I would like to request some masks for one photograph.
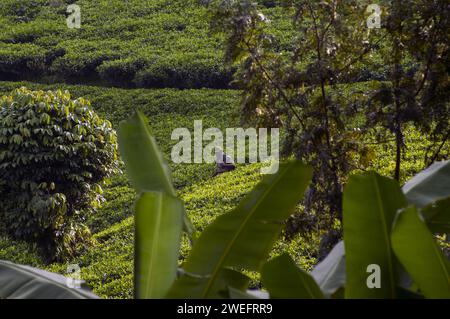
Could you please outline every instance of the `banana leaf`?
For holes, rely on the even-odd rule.
[[[80,288],[71,288],[68,282],[68,278],[61,275],[34,268],[28,266],[18,265],[8,261],[0,260],[0,299],[100,299],[94,294],[82,282]]]
[[[343,210],[343,220],[346,266],[346,281],[345,294],[346,298],[396,298],[398,278],[397,272],[399,267],[391,248],[390,235],[392,226],[397,210],[406,206],[406,201],[405,197],[396,181],[379,175],[373,172],[352,176],[349,181],[344,191]],[[367,280],[370,274],[368,268],[371,264],[381,268],[381,287],[372,290],[367,284]]]
[[[247,196],[243,200],[236,209],[217,218],[210,226],[205,229],[195,244],[183,268],[187,273],[176,281],[169,295],[184,298],[211,298],[217,295],[217,289],[222,290],[226,288],[222,285],[218,285],[219,276],[224,268],[245,269],[259,271],[281,231],[285,221],[290,215],[303,196],[306,189],[310,182],[312,174],[311,168],[298,162],[292,162],[281,165],[277,174],[265,176],[260,184]]]
[[[181,238],[182,228],[183,204],[179,199],[159,192],[142,193],[136,204],[135,211],[135,240],[136,244],[135,251],[135,297],[138,299],[144,299],[163,298],[167,293],[172,284],[176,279]]]
[[[392,240],[392,247],[399,260],[410,275],[425,297],[435,299],[450,299],[450,262],[437,244],[433,235],[428,229],[426,224],[423,218],[415,207],[409,207],[400,212],[396,218],[391,236]]]
[[[263,266],[261,274],[262,278],[262,282],[269,292],[271,299],[323,299],[324,295],[311,275],[297,267],[295,263],[288,254],[284,254],[277,257],[268,262]]]

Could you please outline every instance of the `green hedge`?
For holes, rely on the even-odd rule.
[[[134,108],[139,108],[149,117],[153,132],[167,157],[171,149],[170,133],[174,127],[192,127],[194,119],[203,119],[207,126],[215,126],[222,128],[238,126],[239,91],[227,90],[214,90],[134,89],[130,90],[89,86],[61,85],[46,85],[27,82],[0,82],[0,95],[8,93],[15,88],[25,86],[31,89],[53,90],[57,88],[70,91],[74,97],[82,96],[90,100],[97,113],[110,120],[116,128],[120,121],[128,117]],[[132,298],[133,221],[132,217],[132,205],[130,201],[134,196],[125,176],[121,175],[114,178],[109,186],[104,189],[107,200],[96,215],[88,217],[87,223],[95,234],[97,245],[85,253],[82,257],[71,262],[80,264],[83,278],[93,287],[95,292],[103,297],[116,298]],[[260,178],[258,165],[240,165],[236,171],[211,179],[213,165],[171,165],[180,196],[185,202],[189,216],[200,230],[218,215],[235,206],[242,197]],[[292,241],[280,240],[271,254],[288,251],[304,269],[310,270],[316,259],[318,240],[317,233],[310,236],[297,236]],[[402,174],[406,180],[422,168],[424,151],[429,144],[419,132],[410,129],[406,135],[411,142],[406,154]],[[40,261],[31,248],[24,244],[0,239],[0,258],[17,262],[39,266]],[[395,164],[393,155],[395,150],[392,144],[378,145],[370,166],[385,175],[391,175]],[[347,85],[339,87],[341,91],[351,95],[361,90],[359,86],[368,84],[361,83],[356,86]],[[46,268],[65,274],[67,264],[55,264]],[[183,257],[189,248],[187,240],[183,241]],[[254,280],[252,284],[257,285],[258,281],[254,274],[250,274]]]
[[[82,28],[78,30],[66,28],[66,7],[71,1],[60,1],[61,6],[51,6],[49,1],[39,0],[3,0],[0,4],[0,22],[5,28],[0,37],[0,77],[12,79],[28,79],[35,80],[43,78],[71,83],[98,83],[122,87],[227,88],[231,78],[231,72],[225,69],[222,60],[222,38],[210,34],[207,9],[194,0],[184,1],[156,0],[122,0],[100,1],[81,0],[76,2],[81,8]]]
[[[175,88],[228,88],[233,71],[226,68],[223,62],[223,36],[210,32],[208,8],[198,0],[173,1],[169,0],[80,0],[75,2],[81,7],[81,29],[69,29],[66,25],[66,5],[75,1],[59,1],[61,6],[51,6],[49,0],[2,0],[0,4],[0,24],[6,27],[0,36],[0,78],[19,80],[39,80],[46,79],[55,82],[80,83],[95,83],[118,87]],[[274,18],[270,27],[283,39],[282,47],[288,48],[288,41],[294,30],[289,29],[288,18],[282,15],[279,7],[273,7],[270,1],[263,1],[269,8],[264,9],[266,14]]]

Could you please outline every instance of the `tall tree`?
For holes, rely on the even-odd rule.
[[[402,152],[404,147],[403,128],[406,123],[412,122],[442,142],[448,128],[448,104],[446,100],[448,88],[448,35],[444,28],[448,23],[448,8],[443,8],[445,0],[427,1],[412,1],[406,6],[398,1],[380,1],[380,15],[375,11],[375,18],[380,18],[380,28],[371,28],[367,20],[373,18],[366,11],[372,1],[339,1],[285,0],[278,3],[284,7],[284,15],[290,17],[292,37],[287,40],[276,37],[270,30],[270,20],[262,13],[260,5],[247,1],[215,1],[213,27],[227,34],[226,61],[237,67],[236,82],[243,91],[242,102],[242,119],[246,124],[282,127],[284,135],[283,146],[284,155],[296,157],[313,165],[314,170],[313,183],[304,201],[305,217],[327,228],[342,216],[342,186],[351,170],[368,168],[371,148],[363,139],[365,132],[382,131],[377,136],[394,134],[396,143],[396,167],[394,175],[399,180]],[[339,232],[331,231],[322,242],[322,256],[336,242]],[[305,219],[301,217],[291,221],[289,230],[293,232],[304,226]],[[354,81],[375,80],[379,82],[355,86]],[[374,54],[383,62],[374,67]],[[381,70],[382,76],[377,75],[377,68]]]
[[[374,94],[366,115],[368,127],[383,127],[390,133],[395,134],[396,153],[394,178],[400,181],[402,155],[407,146],[404,137],[404,127],[411,122],[434,142],[428,149],[425,160],[425,166],[430,165],[441,157],[440,153],[449,137],[449,67],[450,57],[449,52],[450,8],[448,1],[442,0],[427,1],[423,0],[407,0],[405,1],[385,1],[384,6],[384,15],[382,27],[386,33],[386,41],[384,46],[378,49],[388,72],[387,82]]]

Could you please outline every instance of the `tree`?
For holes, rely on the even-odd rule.
[[[447,1],[436,0],[436,1],[410,0],[401,2],[395,1],[386,1],[384,7],[386,12],[383,24],[383,28],[386,38],[386,44],[379,49],[388,74],[388,82],[373,94],[366,115],[367,127],[376,128],[380,126],[395,135],[396,153],[394,178],[400,180],[402,154],[407,147],[403,131],[406,124],[411,123],[421,130],[433,143],[428,149],[425,160],[425,166],[431,165],[434,161],[442,159],[441,152],[449,137],[449,94],[450,90],[448,77],[450,56],[449,50],[450,8]]]
[[[448,15],[443,1],[435,1],[428,6],[425,1],[411,1],[410,5],[386,2],[379,3],[384,9],[381,29],[368,29],[366,10],[371,1],[329,1],[287,0],[281,2],[285,8],[285,14],[291,17],[293,36],[284,48],[280,40],[272,34],[267,26],[271,21],[260,12],[258,5],[249,1],[217,1],[214,5],[213,27],[227,35],[226,61],[237,67],[236,80],[243,92],[242,104],[243,122],[261,126],[281,126],[284,130],[284,154],[312,164],[314,171],[312,186],[304,201],[306,217],[312,217],[312,223],[328,229],[336,218],[340,219],[342,214],[342,187],[351,171],[368,169],[373,152],[372,147],[363,141],[367,134],[382,129],[380,136],[394,133],[397,147],[395,177],[399,179],[403,143],[402,128],[407,121],[417,125],[443,144],[442,136],[448,136],[448,69],[448,37],[445,27],[448,27]],[[332,229],[323,241],[322,258],[340,235]],[[295,232],[305,225],[303,218],[291,220],[291,232]],[[412,78],[410,72],[401,71],[407,64],[406,56],[417,70]],[[373,54],[382,60],[380,76],[375,68]],[[354,81],[375,80],[379,82],[355,86]],[[400,18],[411,24],[406,28]],[[426,110],[430,111],[425,117],[419,117]]]

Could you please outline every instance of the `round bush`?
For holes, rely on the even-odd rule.
[[[96,208],[102,200],[101,193],[101,183],[117,171],[119,163],[116,134],[109,122],[100,118],[90,106],[90,102],[82,98],[72,100],[69,92],[54,92],[32,91],[25,88],[20,88],[11,94],[0,98],[0,224],[14,238],[36,243],[49,260],[62,259],[74,255],[90,241],[90,232],[84,224],[84,216]]]

